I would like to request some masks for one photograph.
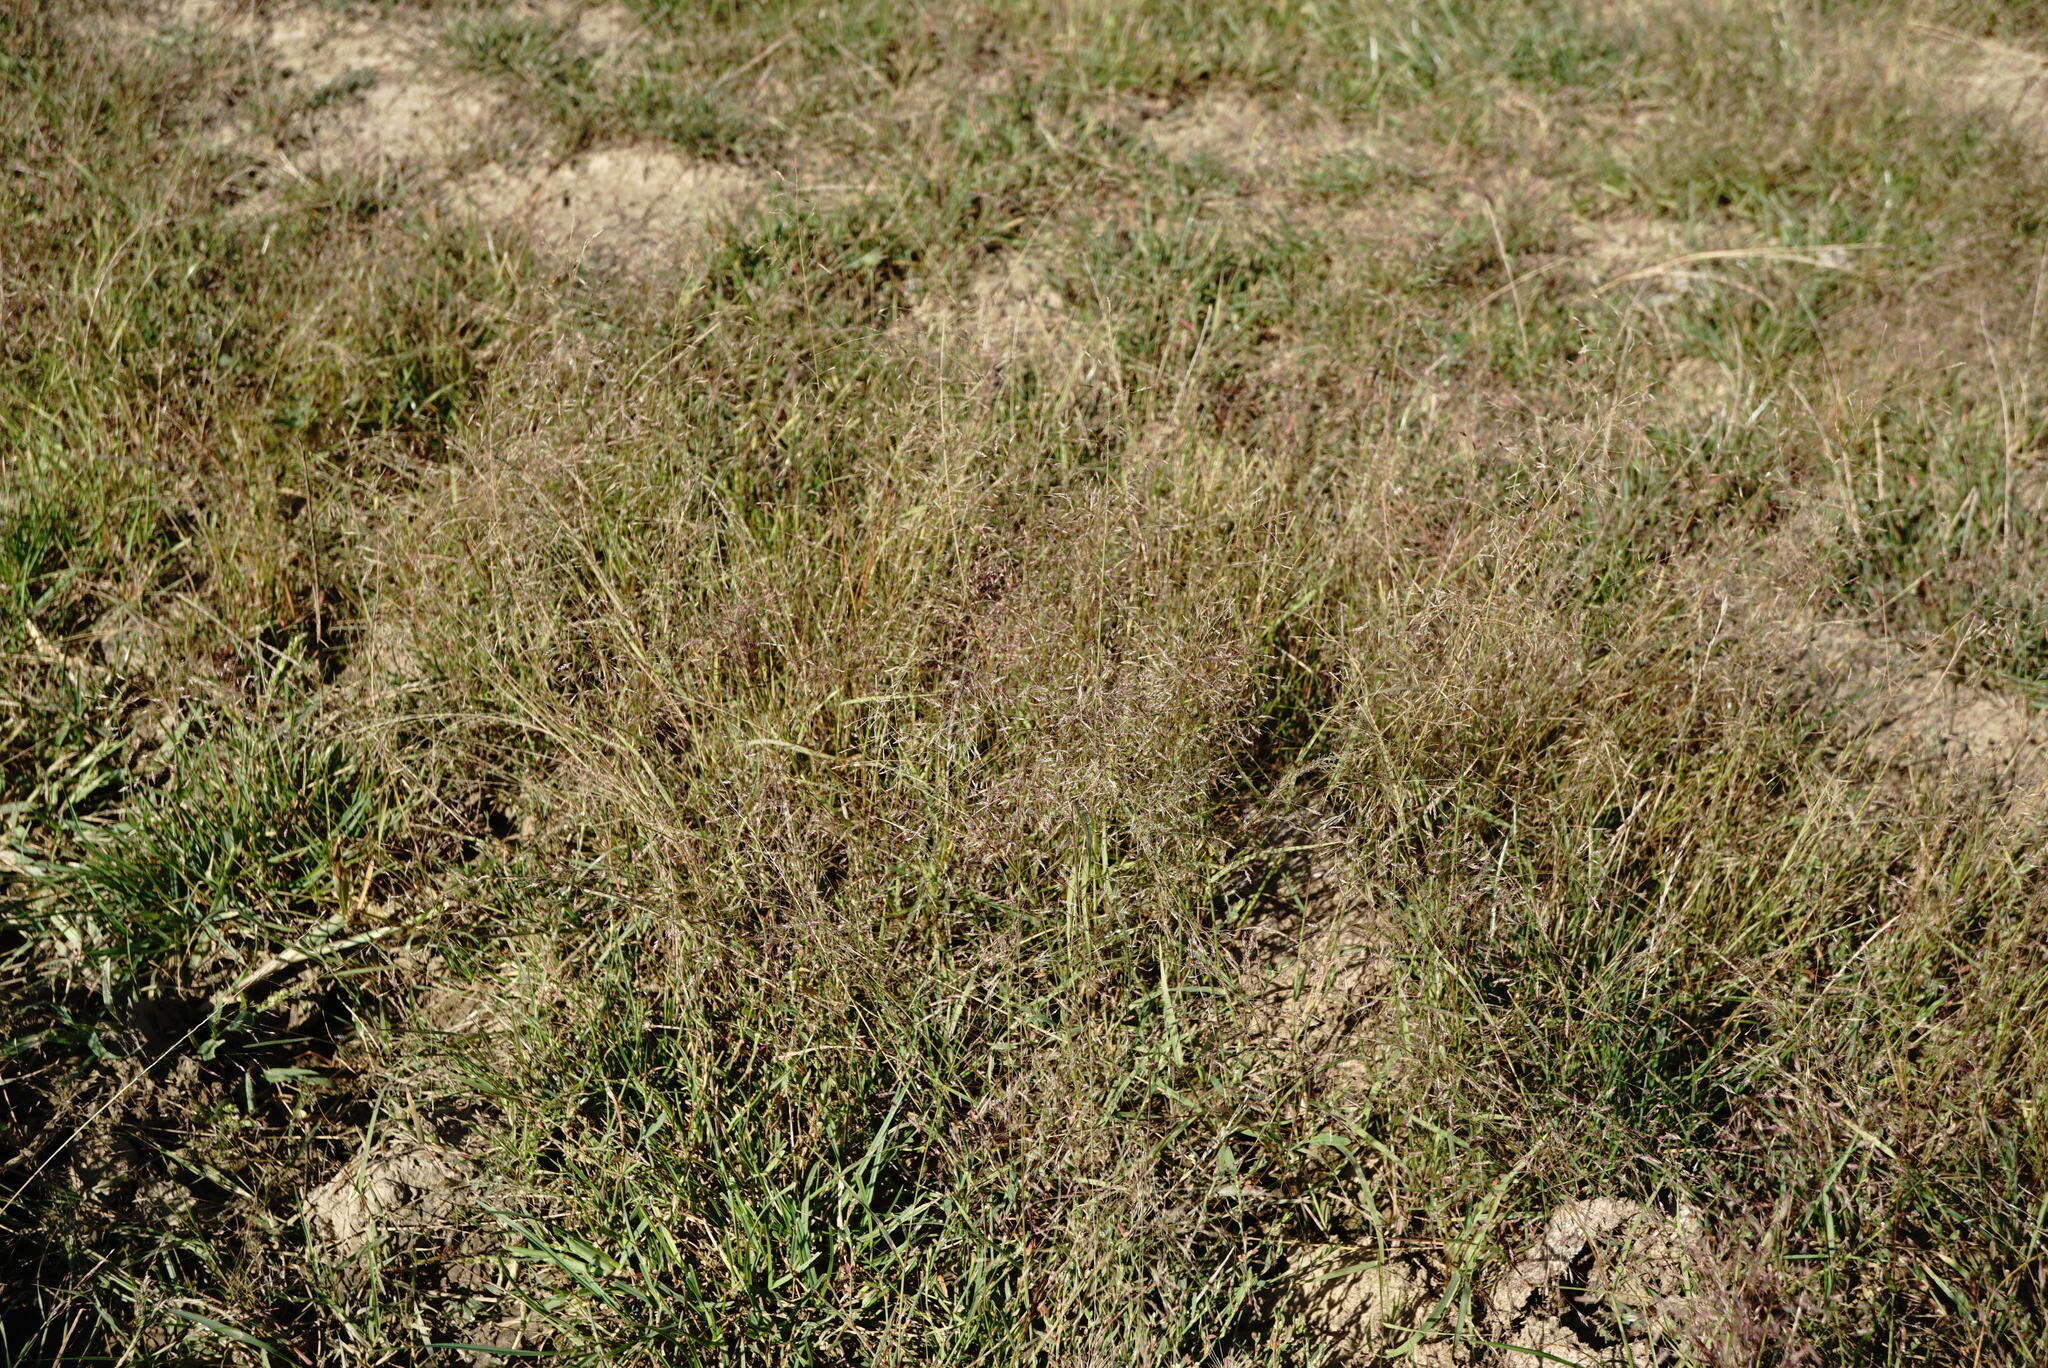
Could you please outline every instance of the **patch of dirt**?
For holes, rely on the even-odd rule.
[[[72,32],[121,55],[131,55],[185,32],[218,30],[232,13],[228,0],[168,0],[164,3],[82,14],[73,21]]]
[[[453,161],[488,137],[497,111],[497,100],[471,89],[438,79],[401,78],[381,80],[364,92],[352,105],[315,120],[303,150],[290,158],[294,164],[311,171],[369,170],[392,165],[436,167]]]
[[[1270,853],[1254,872],[1255,882],[1235,895],[1253,900],[1257,910],[1242,933],[1237,984],[1244,1006],[1243,1029],[1255,1049],[1310,1067],[1325,1091],[1340,1098],[1368,1081],[1374,1071],[1411,1047],[1422,1024],[1405,1006],[1398,975],[1399,949],[1384,917],[1359,887],[1345,851],[1348,814],[1326,796],[1307,796],[1290,779],[1250,817],[1254,842]]]
[[[1957,113],[1982,114],[2004,122],[2038,150],[2048,151],[2048,57],[2015,45],[1922,22],[1887,20],[1845,23],[1815,32],[1827,39],[1845,65],[1926,95],[1939,105]],[[1633,23],[1666,22],[1688,12],[1702,16],[1735,15],[1757,8],[1751,0],[1606,0],[1601,7],[1609,18]]]
[[[147,676],[181,661],[205,624],[197,606],[179,597],[152,606],[155,611],[146,611],[140,603],[126,602],[112,606],[91,625],[88,635],[101,663],[119,676]]]
[[[1411,1333],[1416,1319],[1442,1287],[1441,1271],[1424,1260],[1377,1260],[1346,1244],[1311,1245],[1294,1253],[1288,1278],[1292,1289],[1282,1310],[1283,1316],[1296,1316],[1332,1350],[1332,1362],[1372,1362]],[[1408,1362],[1420,1368],[1449,1368],[1457,1362],[1450,1344],[1441,1341],[1418,1345]]]
[[[1292,216],[1341,249],[1334,253],[1333,268],[1354,271],[1370,257],[1411,259],[1423,252],[1456,221],[1462,196],[1451,190],[1404,187],[1373,195],[1368,202],[1327,209],[1309,208]]]
[[[234,145],[301,172],[374,171],[401,166],[443,168],[486,140],[507,115],[502,100],[483,83],[456,70],[447,60],[437,32],[424,23],[387,11],[356,13],[309,5],[257,12],[220,2],[209,6],[188,0],[180,8],[224,33],[257,46],[277,69],[282,94],[300,106],[276,141],[240,125],[229,132]]]
[[[1669,367],[1661,376],[1661,384],[1650,398],[1680,420],[1698,422],[1731,414],[1742,397],[1743,389],[1740,377],[1721,364],[1703,357],[1685,357]]]
[[[1518,1256],[1477,1271],[1474,1302],[1443,1295],[1453,1288],[1452,1272],[1443,1253],[1390,1254],[1378,1242],[1306,1244],[1292,1252],[1277,1313],[1282,1322],[1311,1331],[1334,1363],[1372,1363],[1394,1357],[1422,1368],[1531,1368],[1550,1362],[1585,1368],[1675,1368],[1692,1349],[1718,1343],[1725,1300],[1709,1295],[1722,1271],[1701,1213],[1680,1203],[1673,1212],[1617,1197],[1595,1197],[1562,1204],[1550,1213],[1538,1240]],[[1375,924],[1365,900],[1347,886],[1339,854],[1342,820],[1311,801],[1273,825],[1286,854],[1266,882],[1278,911],[1256,924],[1241,985],[1250,1005],[1247,1038],[1254,1049],[1302,1053],[1327,1067],[1335,1101],[1403,1044],[1402,1035],[1417,1028],[1397,992],[1397,951]]]
[[[1655,309],[1668,307],[1690,297],[1721,289],[1749,289],[1740,274],[1752,266],[1773,263],[1815,271],[1837,271],[1851,269],[1854,260],[1847,248],[1825,245],[1807,249],[1788,248],[1763,241],[1750,234],[1723,228],[1713,233],[1707,245],[1689,244],[1679,224],[1657,218],[1630,215],[1573,223],[1575,246],[1569,265],[1580,283],[1602,294],[1627,289],[1635,303]]]
[[[994,376],[1018,367],[1031,367],[1046,376],[1073,383],[1099,379],[1114,365],[1115,349],[1103,331],[1079,317],[1042,263],[1026,252],[1006,255],[971,279],[959,297],[929,296],[921,300],[891,328],[895,335],[943,356],[965,355]]]
[[[402,1141],[378,1153],[359,1156],[306,1196],[305,1216],[316,1238],[346,1255],[359,1254],[377,1242],[393,1235],[441,1236],[453,1230],[464,1207],[469,1178],[467,1162],[448,1150]]]
[[[496,223],[528,234],[540,253],[564,265],[586,263],[638,274],[697,261],[712,226],[742,213],[757,200],[763,187],[755,175],[731,165],[696,161],[659,146],[623,146],[594,151],[552,166],[521,169],[491,166],[453,188],[453,201]]]
[[[1343,855],[1345,817],[1320,798],[1302,799],[1289,783],[1251,818],[1256,842],[1270,852],[1236,896],[1251,900],[1257,909],[1242,934],[1237,985],[1243,1006],[1241,1029],[1250,1049],[1291,1071],[1303,1070],[1323,1097],[1337,1103],[1357,1094],[1394,1053],[1410,1045],[1417,1027],[1398,992],[1396,950],[1378,915],[1352,884]]]
[[[533,1357],[547,1344],[549,1331],[545,1318],[530,1307],[520,1306],[511,1314],[493,1323],[466,1330],[461,1336],[467,1347],[453,1350],[453,1360],[472,1368],[499,1368],[509,1359]]]
[[[382,74],[417,64],[431,49],[431,38],[421,28],[391,16],[353,18],[329,9],[298,8],[252,13],[220,5],[221,26],[236,36],[263,44],[284,80],[314,91],[348,81],[373,79]]]
[[[301,171],[380,170],[389,166],[446,166],[486,138],[501,115],[499,98],[443,61],[437,36],[425,27],[384,15],[350,19],[327,10],[284,10],[264,27],[262,39],[289,83],[312,104],[303,121],[303,142],[280,153]]]
[[[1574,269],[1584,282],[1599,289],[1627,279],[1643,281],[1646,295],[1654,301],[1670,302],[1692,291],[1702,278],[1685,263],[1687,247],[1679,224],[1637,215],[1574,223],[1577,250],[1574,257]]]
[[[521,1011],[552,1006],[561,1001],[560,966],[541,949],[537,962],[507,957],[470,979],[455,975],[438,955],[430,955],[407,967],[411,981],[424,984],[402,1024],[402,1032],[415,1036],[504,1036],[517,1028]],[[540,827],[540,818],[532,811],[521,811],[516,818],[517,839],[531,839]]]
[[[539,0],[530,8],[542,21],[560,26],[568,39],[587,50],[604,56],[646,41],[651,36],[638,15],[615,0],[600,0],[596,3],[587,3],[583,0]]]
[[[1752,549],[1740,570],[1721,569],[1702,586],[1704,603],[1723,620],[1719,632],[1741,634],[1817,704],[1832,710],[1876,757],[1902,768],[1931,768],[1970,776],[2005,793],[2016,810],[2030,810],[2048,801],[2048,718],[2021,696],[1958,679],[1942,664],[1857,624],[1823,616],[1797,587],[1826,583],[1823,553],[1834,537],[1821,502],[1816,500],[1765,545]]]
[[[1452,1281],[1440,1254],[1388,1257],[1381,1247],[1334,1243],[1304,1246],[1293,1253],[1278,1312],[1282,1320],[1311,1330],[1336,1363],[1378,1362],[1397,1348],[1418,1368],[1531,1368],[1549,1362],[1585,1368],[1673,1368],[1687,1351],[1714,1338],[1716,1301],[1700,1295],[1700,1285],[1717,1267],[1701,1214],[1682,1205],[1670,1215],[1639,1202],[1600,1196],[1564,1204],[1550,1213],[1540,1239],[1518,1257],[1481,1274],[1475,1322],[1442,1296]],[[1393,994],[1395,956],[1364,910],[1348,899],[1329,861],[1316,859],[1324,842],[1304,838],[1298,864],[1281,878],[1300,911],[1259,928],[1243,985],[1250,1003],[1249,1037],[1258,1049],[1298,1052],[1329,1069],[1331,1097],[1366,1079],[1385,1052],[1402,1048],[1401,1000]],[[1307,821],[1300,828],[1328,834],[1328,822]],[[1301,929],[1282,930],[1279,920],[1293,920]]]
[[[1215,162],[1240,175],[1261,179],[1277,170],[1295,170],[1319,158],[1366,148],[1357,135],[1309,111],[1305,100],[1297,108],[1277,109],[1235,92],[1216,92],[1144,120],[1143,133],[1161,153],[1179,162]]]
[[[1942,103],[1956,110],[1983,114],[2002,120],[2035,149],[2048,153],[2048,59],[2010,44],[1919,26],[1920,41],[1901,63],[1909,80],[1933,78],[1932,91]]]
[[[923,74],[892,90],[885,101],[887,109],[899,117],[928,120],[948,110],[1003,95],[1011,89],[1016,74],[1012,69],[948,64]]]
[[[1391,1032],[1383,1018],[1394,965],[1390,949],[1362,915],[1344,915],[1325,920],[1304,932],[1288,933],[1272,927],[1254,934],[1263,942],[1252,957],[1252,967],[1241,982],[1249,1007],[1248,1028],[1260,1046],[1327,1068],[1329,1085],[1341,1093],[1367,1082]]]
[[[1893,762],[1957,768],[2012,787],[2019,795],[2037,795],[2048,781],[2048,721],[2022,697],[1962,681],[1903,647],[1848,623],[1821,621],[1799,626],[1807,638],[1800,656],[1829,699],[1864,733],[1874,752]]]

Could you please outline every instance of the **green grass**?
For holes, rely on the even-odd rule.
[[[2024,8],[1681,6],[1626,15],[1538,0],[1237,6],[1146,2],[1063,6],[643,5],[630,51],[591,49],[562,17],[470,3],[430,14],[451,63],[508,101],[503,142],[558,158],[630,141],[750,169],[776,188],[668,276],[565,269],[415,175],[283,175],[208,133],[228,109],[292,118],[263,69],[199,29],[169,43],[88,42],[59,14],[0,17],[0,877],[0,1248],[0,1360],[25,1363],[443,1363],[454,1358],[657,1364],[1324,1363],[1352,1356],[1299,1302],[1303,1246],[1337,1243],[1435,1270],[1420,1334],[1506,1368],[1485,1294],[1561,1202],[1603,1194],[1704,1212],[1697,1365],[2038,1363],[2047,1211],[2040,808],[1994,775],[1901,762],[1740,599],[1809,605],[1971,681],[2033,696],[2043,680],[2036,281],[2048,230],[2028,131],[1913,86],[1876,57],[1932,21],[2038,43]],[[1377,978],[1320,1048],[1280,1040],[1260,996],[1278,932],[1323,928],[1342,906],[1374,949]],[[424,1145],[464,1175],[445,1208],[338,1247],[307,1200],[353,1164]],[[1147,121],[1219,96],[1346,129],[1340,141],[1177,162]],[[1031,347],[977,343],[975,301],[1014,254],[1035,266]],[[1669,264],[1646,220],[1704,258],[1684,293],[1645,270]],[[953,351],[918,330],[955,305]]]

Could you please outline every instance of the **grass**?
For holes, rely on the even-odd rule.
[[[1929,674],[2034,697],[2045,666],[2038,578],[2039,130],[1927,75],[1925,23],[2040,46],[2027,6],[1717,4],[1622,11],[1530,1],[642,7],[602,42],[568,14],[467,3],[432,13],[450,64],[507,101],[495,135],[558,160],[626,142],[747,168],[773,191],[645,274],[567,267],[413,174],[368,165],[294,177],[216,131],[232,109],[289,110],[263,64],[200,25],[168,42],[96,41],[84,12],[0,16],[0,284],[0,1112],[15,1158],[0,1169],[0,1359],[28,1363],[1317,1363],[1389,1358],[1519,1365],[1487,1295],[1562,1202],[1601,1195],[1698,1210],[1710,1235],[1675,1364],[2029,1364],[2042,1358],[2044,1278],[2041,809],[2026,778],[1902,753],[1788,641],[1805,613],[1897,647]],[[1300,1297],[1305,1249],[1428,1268],[1431,1294],[1370,1345],[1337,1336]],[[1272,1026],[1273,943],[1347,925],[1375,968],[1309,1046]],[[438,1154],[450,1192],[386,1191],[360,1238],[338,1238],[330,1201],[393,1154]],[[993,321],[974,302],[1011,259],[1032,263],[1032,297]],[[1150,121],[1170,111],[1223,130],[1183,159]]]

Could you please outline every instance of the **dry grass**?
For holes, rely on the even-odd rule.
[[[2024,74],[2048,36],[2030,5],[1348,1],[1338,4],[182,3],[8,9],[0,20],[0,877],[1,1357],[11,1362],[954,1364],[2027,1364],[2048,1344],[2043,1045],[2044,598],[2040,102]]]

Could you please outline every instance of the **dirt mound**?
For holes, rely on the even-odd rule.
[[[695,260],[712,225],[743,212],[759,196],[761,184],[750,172],[728,165],[697,161],[657,146],[624,146],[595,151],[553,166],[527,169],[491,166],[454,189],[454,200],[494,222],[525,231],[543,254],[561,263],[587,263],[640,273]]]
[[[1896,762],[1956,768],[2010,785],[2022,795],[2036,795],[2048,781],[2048,722],[2024,698],[1957,679],[1903,647],[1844,622],[1811,621],[1793,626],[1806,637],[1799,656],[1829,698],[1864,735],[1877,753]]]
[[[437,31],[423,21],[390,11],[348,11],[310,4],[261,11],[220,0],[183,0],[157,13],[156,26],[216,32],[256,48],[276,72],[275,94],[285,109],[277,128],[259,128],[246,118],[228,120],[218,131],[223,144],[303,173],[374,172],[400,167],[442,167],[485,140],[503,117],[502,101],[482,83],[459,72],[449,62]]]
[[[304,1213],[315,1236],[344,1253],[357,1254],[382,1238],[401,1233],[436,1235],[451,1229],[462,1209],[467,1185],[466,1166],[457,1156],[433,1147],[406,1143],[354,1160],[307,1196]]]
[[[1916,27],[1913,46],[1900,62],[1905,78],[1927,86],[1942,104],[1958,111],[1982,114],[2001,121],[2037,150],[2048,151],[2048,59],[2019,47],[1989,39],[1971,37],[1924,25]]]
[[[1346,129],[1299,111],[1276,109],[1237,92],[1217,92],[1144,120],[1143,131],[1155,148],[1168,157],[1181,162],[1214,162],[1244,176],[1263,177],[1278,169],[1294,169],[1320,158],[1364,148],[1360,139]]]
[[[1072,382],[1096,378],[1112,363],[1116,351],[1102,332],[1078,315],[1043,263],[1029,253],[1008,254],[974,276],[958,296],[931,295],[919,301],[892,329],[897,336],[942,356],[965,357],[994,376],[1019,367],[1029,367],[1046,376]]]
[[[1823,504],[1818,500],[1766,544],[1753,550],[1743,571],[1723,571],[1705,586],[1704,598],[1728,630],[1739,631],[1796,690],[1829,711],[1878,758],[1903,768],[1935,769],[1968,776],[2006,793],[2015,809],[2033,809],[2048,799],[2048,718],[2019,695],[1956,678],[1944,664],[1854,623],[1823,616],[1795,586],[1828,582],[1821,549],[1833,543]]]

